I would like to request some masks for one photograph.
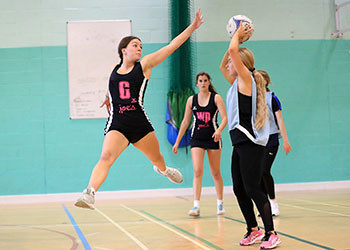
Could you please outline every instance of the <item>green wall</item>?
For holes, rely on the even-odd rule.
[[[350,86],[349,82],[350,76],[350,40],[302,40],[298,41],[248,41],[245,46],[252,50],[255,56],[255,68],[266,70],[270,75],[273,83],[271,88],[280,99],[283,110],[283,115],[291,145],[294,150],[287,156],[280,150],[272,171],[277,183],[315,182],[326,181],[349,180],[350,176],[349,160],[350,154],[350,135],[347,128],[350,121]],[[222,55],[228,43],[199,43],[199,69],[215,73],[221,59],[218,55]],[[224,97],[229,87],[222,76],[217,73],[214,77],[215,86]],[[228,160],[230,155],[226,147],[222,160]],[[230,141],[227,136],[225,141]]]
[[[91,171],[100,156],[105,119],[69,120],[67,67],[66,46],[59,47],[43,47],[0,49],[0,160],[1,164],[0,187],[0,195],[75,192],[80,191],[87,185]],[[350,57],[349,52],[350,40],[339,41],[321,40],[307,40],[303,41],[251,41],[244,44],[255,53],[256,68],[266,70],[270,73],[273,83],[272,88],[281,100],[284,118],[293,150],[289,156],[279,153],[273,169],[276,183],[313,182],[326,181],[349,180],[350,140],[347,128],[350,121],[349,101]],[[156,130],[167,164],[180,169],[185,177],[183,185],[175,185],[154,173],[148,160],[131,145],[116,162],[101,190],[128,190],[161,188],[192,187],[192,168],[190,155],[183,148],[178,155],[171,154],[171,145],[167,142],[165,116],[169,61],[167,60],[154,69],[145,97],[145,108]],[[229,86],[220,74],[218,68],[222,56],[229,43],[225,42],[198,42],[197,47],[197,71],[202,70],[208,71],[212,75],[214,85],[224,99]],[[231,185],[230,174],[230,162],[232,149],[227,130],[223,136],[222,168],[225,185]],[[212,186],[213,184],[206,161],[203,186]],[[159,48],[165,44],[145,44],[145,55]]]
[[[92,169],[100,155],[103,139],[104,119],[69,120],[66,30],[66,21],[126,19],[132,20],[132,31],[134,35],[142,37],[145,55],[167,44],[169,37],[169,0],[78,0],[74,1],[40,0],[15,0],[2,2],[0,13],[0,119],[0,195],[61,193],[66,192],[80,192],[87,185]],[[283,114],[293,150],[289,156],[279,153],[273,168],[276,183],[290,183],[350,180],[350,151],[348,126],[350,117],[349,106],[350,94],[350,32],[345,33],[342,39],[333,39],[330,34],[335,31],[334,0],[286,0],[274,1],[238,0],[234,2],[225,0],[194,0],[194,9],[201,7],[205,22],[191,37],[196,44],[195,64],[198,72],[204,70],[210,73],[221,97],[225,98],[228,86],[218,69],[223,54],[228,46],[228,38],[225,29],[228,18],[236,14],[245,14],[254,21],[255,31],[251,41],[244,44],[255,53],[256,68],[268,70],[274,84],[272,88],[280,99],[283,107]],[[171,145],[167,142],[165,121],[166,97],[169,86],[169,59],[154,69],[145,97],[146,110],[155,128],[167,164],[180,169],[185,177],[183,185],[175,185],[154,173],[151,165],[143,155],[131,146],[117,160],[101,190],[129,190],[186,187],[192,187],[192,166],[190,153],[182,148],[177,156],[171,152]],[[232,149],[227,130],[223,137],[222,170],[225,185],[231,185],[230,170],[231,153]],[[340,11],[343,28],[349,28],[350,10],[348,6]],[[206,160],[202,186],[213,186]]]

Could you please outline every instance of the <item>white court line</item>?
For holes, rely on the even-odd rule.
[[[300,199],[294,199],[282,198],[282,200],[290,200],[299,201],[315,204],[319,204],[321,205],[334,207],[341,208],[345,208],[350,209],[350,207],[339,205],[332,204],[328,203],[318,202],[306,200]]]
[[[140,248],[146,250],[150,250],[144,245],[137,239],[123,228],[117,223],[115,222],[105,214],[101,211],[95,207],[95,210],[99,213],[114,225],[123,232],[137,244]]]
[[[339,213],[332,212],[326,211],[315,209],[307,208],[299,206],[292,205],[283,203],[278,202],[280,203],[277,204],[281,204],[281,205],[295,208],[305,210],[313,211],[322,213],[326,213],[340,216],[346,217],[350,217],[350,215]]]
[[[120,204],[120,206],[141,216],[152,222],[157,224],[173,232],[181,237],[186,239],[190,241],[203,249],[210,250],[212,249],[210,248],[209,248],[202,244],[198,242],[183,234],[182,234],[166,225],[155,220],[137,211],[122,204]]]

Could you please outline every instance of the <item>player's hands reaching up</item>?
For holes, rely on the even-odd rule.
[[[202,13],[201,15],[201,11],[199,8],[198,11],[197,10],[195,18],[192,23],[192,24],[195,29],[198,29],[203,22],[204,24]]]
[[[245,41],[249,39],[251,36],[253,32],[252,28],[249,24],[244,26],[243,27],[243,22],[240,22],[240,23],[239,27],[235,33],[236,34],[237,34],[240,45],[241,44]],[[247,38],[248,36],[248,39]]]

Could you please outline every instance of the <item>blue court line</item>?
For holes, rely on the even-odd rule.
[[[302,239],[288,234],[277,231],[277,233],[284,236],[301,242],[317,247],[324,249],[331,250],[335,250],[334,248],[330,248],[319,244]],[[230,217],[224,216],[224,218],[230,220],[244,224],[246,224],[246,222],[236,219]],[[260,227],[259,225],[260,228],[264,229],[264,227]]]
[[[82,232],[81,231],[75,220],[70,213],[64,204],[62,204],[63,207],[71,222],[83,245],[86,250],[91,250],[91,248]]]
[[[140,210],[140,212],[149,216],[157,220],[174,228],[192,237],[201,241],[211,247],[218,250],[225,250],[221,248],[206,240],[191,233],[179,227],[168,222],[153,215],[143,210]]]

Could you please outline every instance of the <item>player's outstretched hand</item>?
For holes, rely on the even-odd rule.
[[[197,29],[202,25],[200,24],[204,23],[202,13],[201,15],[201,11],[199,8],[198,11],[197,10],[196,15],[192,23],[192,24],[195,29]]]

